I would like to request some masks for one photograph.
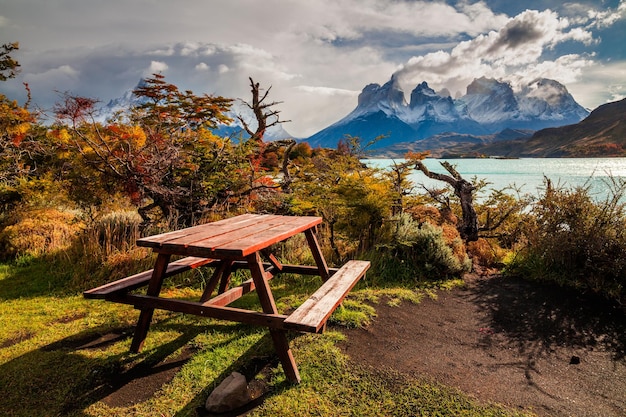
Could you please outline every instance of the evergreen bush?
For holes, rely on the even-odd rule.
[[[387,223],[383,241],[368,256],[372,261],[375,276],[383,282],[440,280],[452,278],[471,269],[471,263],[464,251],[459,251],[457,247],[463,244],[460,238],[456,238],[450,243],[446,242],[442,227],[434,225],[428,222],[420,222],[412,218],[409,214],[403,213]]]

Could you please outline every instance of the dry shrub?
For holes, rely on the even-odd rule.
[[[421,224],[427,223],[434,226],[438,226],[441,230],[441,234],[447,246],[451,248],[453,254],[461,265],[467,262],[467,253],[465,245],[456,227],[457,218],[452,213],[447,210],[442,210],[430,205],[420,204],[407,208],[406,212],[417,222]]]
[[[94,221],[83,230],[73,247],[66,252],[67,260],[73,264],[72,283],[83,282],[88,276],[93,280],[93,284],[98,284],[111,280],[121,278],[136,271],[138,260],[146,257],[148,250],[136,247],[136,240],[140,235],[139,230],[141,218],[135,211],[117,211],[105,215]]]
[[[6,227],[0,233],[0,247],[2,255],[5,259],[21,257],[36,257],[66,249],[72,245],[75,239],[84,226],[77,218],[74,213],[51,208],[45,208],[21,212],[17,212]]]
[[[508,252],[497,245],[493,245],[486,239],[480,237],[477,241],[468,243],[467,250],[475,264],[487,267],[494,267],[499,266]]]
[[[546,191],[533,207],[531,212],[535,220],[524,225],[525,238],[524,245],[520,245],[517,253],[509,268],[512,272],[543,281],[552,281],[562,285],[598,293],[610,299],[626,303],[626,219],[626,183],[615,180],[609,196],[603,201],[594,200],[586,187],[568,189],[553,186],[547,181]]]
[[[411,215],[416,220],[419,222],[428,222],[434,225],[441,226],[445,224],[456,225],[458,219],[457,219],[455,215],[448,210],[443,211],[431,205],[421,204],[406,208],[405,212]]]

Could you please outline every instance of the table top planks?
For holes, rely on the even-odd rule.
[[[238,216],[184,229],[143,238],[137,241],[138,246],[153,248],[156,252],[160,252],[192,256],[226,258],[242,258],[314,227],[322,222],[321,217],[246,214]]]

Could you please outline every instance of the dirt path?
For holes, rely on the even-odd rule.
[[[408,375],[453,386],[484,401],[494,401],[514,408],[531,410],[541,416],[626,416],[626,313],[617,307],[609,307],[602,300],[592,300],[562,289],[498,276],[482,277],[472,276],[465,288],[439,293],[436,300],[427,299],[418,305],[404,303],[399,307],[391,307],[383,303],[376,306],[378,316],[367,329],[346,330],[347,339],[341,347],[356,362],[378,368],[389,367]]]

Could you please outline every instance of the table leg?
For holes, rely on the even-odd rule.
[[[232,271],[233,261],[225,261],[224,266],[221,273],[222,274],[220,284],[218,291],[218,294],[221,294],[225,292],[228,288],[230,282],[231,276]]]
[[[147,335],[154,311],[154,308],[145,308],[141,310],[130,349],[132,352],[136,353],[140,351]],[[152,296],[157,296],[159,295],[170,258],[170,254],[159,254],[156,261],[155,267],[153,271],[151,280],[150,280],[147,291],[147,295]]]
[[[313,229],[309,229],[305,231],[305,235],[314,259],[319,270],[321,276],[324,282],[328,280],[329,276],[329,270],[325,260],[321,251],[321,249],[315,234],[314,235]]]
[[[203,303],[207,301],[211,298],[213,292],[217,286],[220,281],[229,280],[232,268],[233,261],[224,260],[220,262],[218,266],[216,266],[214,271],[200,299],[200,302]],[[226,285],[221,283],[219,293],[224,292],[221,289],[221,287]]]
[[[268,283],[265,279],[265,273],[261,258],[258,253],[256,253],[247,257],[247,259],[251,273],[261,305],[263,309],[264,313],[271,313],[276,314],[278,313],[272,293]],[[289,346],[285,331],[273,329],[270,329],[270,334],[272,338],[275,349],[278,355],[286,375],[289,380],[296,383],[300,382],[300,375],[292,352]]]

